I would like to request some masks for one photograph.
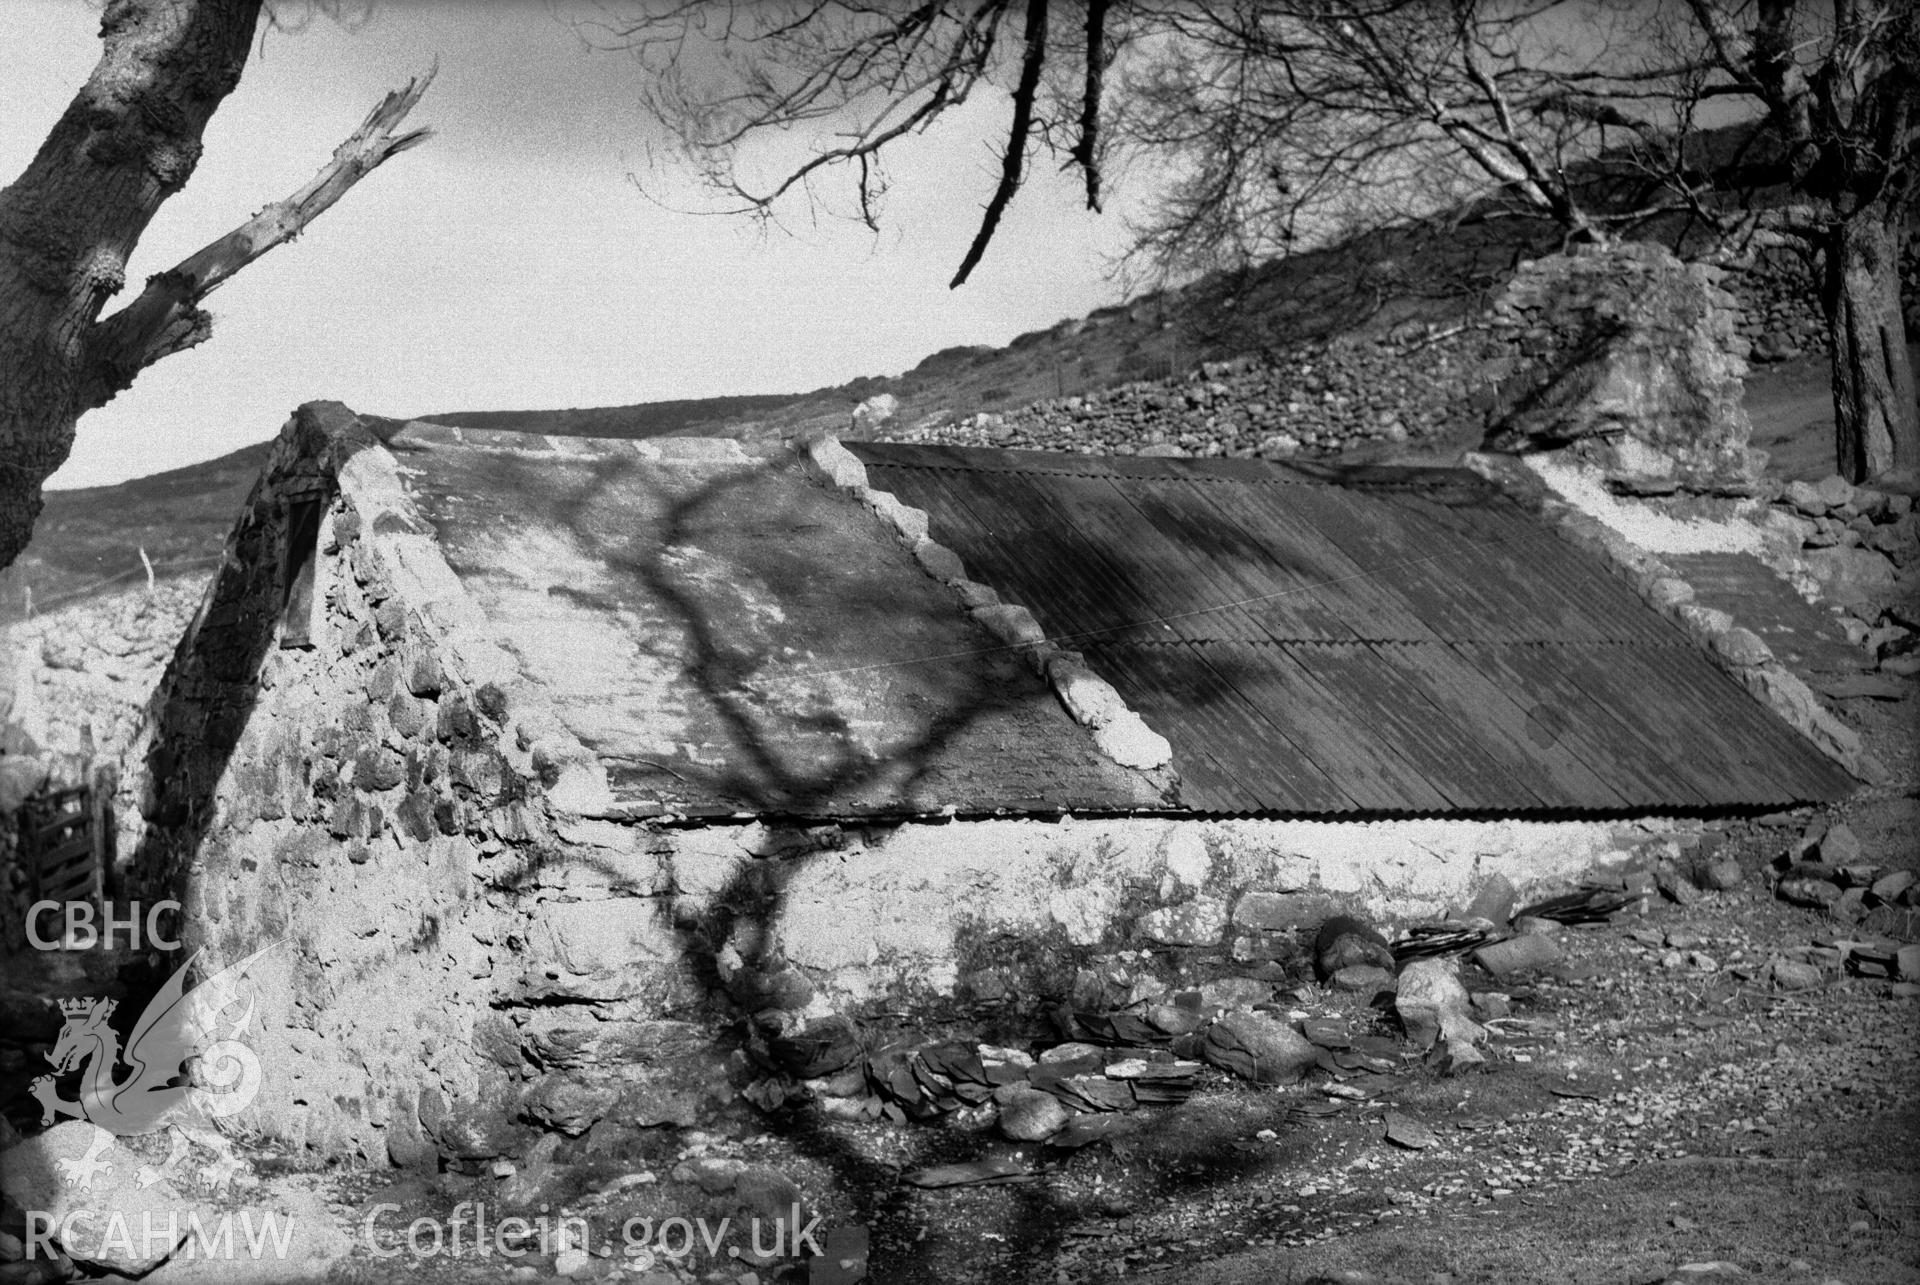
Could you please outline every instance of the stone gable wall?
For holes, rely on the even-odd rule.
[[[499,872],[488,861],[507,849],[494,832],[532,830],[526,783],[500,750],[487,694],[450,683],[416,609],[397,594],[380,519],[332,490],[331,462],[309,434],[286,434],[229,545],[229,555],[160,690],[127,766],[121,847],[129,896],[148,902],[172,896],[184,903],[182,937],[212,971],[272,945],[249,973],[260,989],[254,1049],[269,1073],[243,1123],[297,1146],[379,1159],[421,1151],[419,1095],[433,1092],[442,1103],[476,1102],[485,1089],[467,1049],[499,942],[487,898],[488,880],[517,878],[517,851]],[[312,647],[282,647],[288,515],[294,502],[326,502],[317,542]]]
[[[1724,270],[1683,262],[1659,246],[1631,242],[1605,250],[1589,249],[1524,263],[1492,310],[1492,324],[1507,350],[1487,368],[1500,391],[1487,423],[1495,446],[1584,444],[1626,471],[1677,474],[1704,486],[1727,479],[1756,479],[1763,461],[1746,450],[1753,431],[1741,403],[1747,343],[1739,337],[1739,301],[1723,287]]]

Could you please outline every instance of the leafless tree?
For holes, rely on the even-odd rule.
[[[1008,107],[999,171],[952,284],[967,280],[1038,156],[1082,171],[1089,206],[1100,206],[1108,171],[1149,174],[1156,195],[1135,230],[1138,259],[1178,275],[1242,265],[1421,215],[1548,219],[1570,240],[1610,241],[1683,216],[1727,246],[1793,237],[1818,257],[1833,354],[1837,464],[1851,478],[1912,472],[1920,463],[1920,427],[1899,303],[1898,259],[1914,203],[1920,7],[1902,0],[1300,0],[820,0],[604,0],[590,38],[634,50],[646,68],[647,99],[703,175],[739,210],[765,215],[836,170],[848,172],[858,216],[873,223],[886,188],[884,159],[897,144],[986,88],[1004,91]],[[758,144],[795,128],[812,133],[812,153],[770,168]],[[1733,158],[1711,157],[1706,126],[1745,121],[1750,145]]]
[[[1920,415],[1900,299],[1900,262],[1920,189],[1920,9],[1906,0],[1832,0],[1824,13],[1792,0],[1687,0],[1702,39],[1703,94],[1759,104],[1765,122],[1754,147],[1715,177],[1739,193],[1775,185],[1786,193],[1779,205],[1737,211],[1738,224],[1762,236],[1795,239],[1816,253],[1821,275],[1820,293],[1831,348],[1838,470],[1849,478],[1920,473]]]
[[[210,293],[251,262],[289,240],[383,161],[425,139],[428,131],[395,132],[428,86],[431,71],[386,97],[308,183],[166,271],[151,277],[133,299],[106,317],[103,307],[124,288],[127,260],[159,207],[188,181],[197,163],[207,122],[237,84],[262,17],[262,0],[108,0],[101,16],[102,57],[18,180],[0,191],[0,568],[24,550],[42,505],[42,484],[69,456],[78,418],[126,389],[145,367],[208,339],[212,320],[200,305]]]

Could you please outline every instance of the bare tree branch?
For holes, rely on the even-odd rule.
[[[667,55],[669,91],[652,98],[716,188],[765,218],[780,197],[840,165],[856,182],[858,216],[873,227],[881,152],[958,106],[980,82],[1007,87],[1011,101],[998,179],[953,284],[969,279],[1028,174],[1029,149],[1082,167],[1088,205],[1101,207],[1108,162],[1155,176],[1124,269],[1145,263],[1158,285],[1213,271],[1236,272],[1299,249],[1430,219],[1534,218],[1572,238],[1660,237],[1691,254],[1703,239],[1794,241],[1817,250],[1833,347],[1861,353],[1847,386],[1875,404],[1867,436],[1893,434],[1902,459],[1920,453],[1905,377],[1868,378],[1875,364],[1905,368],[1897,254],[1920,188],[1920,5],[1911,0],[1689,0],[1632,6],[1558,0],[1086,0],[1078,39],[1046,42],[1047,0],[1029,0],[1020,58],[995,53],[995,34],[1011,0],[603,0],[655,6],[615,37]],[[773,181],[752,186],[732,168],[742,143],[805,125],[836,133]],[[1703,126],[1727,110],[1745,113],[1728,132]],[[712,39],[739,56],[714,73]]]
[[[1108,0],[1089,0],[1085,24],[1085,61],[1079,136],[1070,155],[1071,162],[1079,164],[1084,175],[1088,209],[1101,211],[1101,176],[1098,157],[1100,115],[1106,67],[1105,28]]]
[[[174,267],[150,278],[141,294],[116,313],[95,323],[86,334],[87,376],[79,397],[82,409],[100,406],[125,389],[144,367],[205,341],[211,334],[211,318],[198,306],[208,295],[253,261],[295,237],[362,179],[387,160],[430,137],[428,128],[394,133],[426,91],[437,71],[437,64],[382,100],[309,182],[285,200],[264,207],[247,222],[205,246]]]
[[[1013,108],[1008,141],[1002,154],[1002,176],[984,211],[981,223],[974,239],[950,283],[950,289],[963,285],[986,251],[1003,214],[1021,185],[1026,151],[1032,126],[1034,105],[1039,88],[1041,72],[1045,62],[1049,0],[1028,0],[1023,40],[1024,46],[1020,77],[1013,94]]]

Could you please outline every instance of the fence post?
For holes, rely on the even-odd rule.
[[[95,902],[104,912],[110,891],[115,891],[112,878],[115,849],[113,826],[113,796],[117,788],[117,766],[111,762],[97,763],[90,772],[90,815],[93,856],[92,893]]]

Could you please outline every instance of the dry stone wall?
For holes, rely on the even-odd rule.
[[[1785,361],[1807,354],[1824,355],[1827,349],[1826,328],[1817,297],[1817,282],[1808,263],[1784,250],[1774,250],[1755,257],[1747,266],[1730,272],[1726,284],[1740,302],[1739,335],[1748,344],[1750,360],[1759,365]]]
[[[1814,267],[1805,257],[1785,249],[1770,249],[1733,268],[1725,283],[1740,305],[1739,335],[1750,345],[1750,360],[1757,365],[1786,361],[1806,355],[1824,357],[1828,350],[1827,332],[1818,297],[1818,281]],[[1910,236],[1902,258],[1903,307],[1910,341],[1920,334],[1920,293],[1913,288],[1920,279],[1920,241]]]
[[[205,587],[201,582],[173,581],[78,603],[15,624],[0,637],[0,957],[26,949],[25,920],[31,897],[27,871],[16,857],[18,815],[25,801],[39,793],[91,783],[95,765],[112,762],[132,739],[151,693]]]
[[[1751,431],[1739,406],[1751,318],[1735,291],[1748,275],[1681,261],[1657,245],[1629,244],[1524,262],[1489,311],[1443,327],[1403,325],[1384,336],[1300,345],[1274,354],[1208,363],[1184,378],[1140,382],[1081,396],[1048,399],[1008,412],[854,428],[899,440],[1097,453],[1310,458],[1362,448],[1391,451],[1435,440],[1477,443],[1485,437],[1570,439],[1625,432],[1654,447],[1685,474],[1744,475],[1755,465],[1744,450]]]
[[[1359,443],[1398,445],[1455,433],[1482,413],[1475,396],[1486,388],[1479,368],[1491,353],[1489,329],[1477,324],[1455,330],[1411,334],[1381,341],[1346,339],[1297,347],[1270,358],[1249,357],[1206,364],[1188,377],[1126,384],[1101,392],[1045,400],[1008,412],[888,427],[882,433],[887,439],[1103,454],[1294,457],[1333,453]]]
[[[129,743],[153,688],[207,587],[204,580],[174,580],[90,600],[14,624],[0,639],[10,665],[11,683],[0,692],[0,718],[11,731],[7,751],[80,763],[96,754],[112,755]]]

